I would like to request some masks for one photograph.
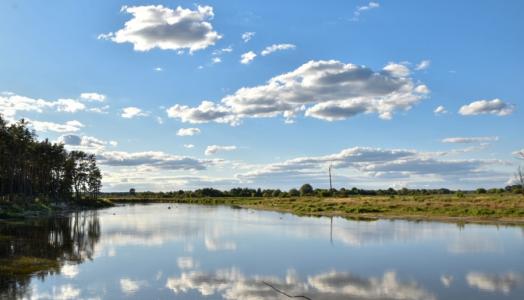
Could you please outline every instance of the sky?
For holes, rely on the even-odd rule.
[[[103,191],[126,191],[133,187],[140,191],[166,191],[212,187],[220,189],[239,187],[290,189],[307,182],[318,188],[329,188],[328,169],[331,164],[334,188],[441,188],[466,189],[502,187],[511,183],[524,151],[523,113],[524,77],[524,1],[203,1],[53,1],[5,0],[0,3],[0,114],[10,122],[25,118],[40,137],[65,144],[67,149],[95,153],[103,173]]]

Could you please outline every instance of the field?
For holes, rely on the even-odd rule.
[[[250,197],[240,198],[233,197],[171,198],[128,196],[106,198],[114,203],[147,203],[152,202],[187,203],[209,205],[227,205],[239,208],[247,208],[287,212],[299,215],[324,216],[338,216],[355,219],[375,219],[379,218],[421,220],[432,220],[471,223],[514,224],[524,224],[524,195],[507,193],[499,194],[462,194],[434,195],[370,196],[354,196],[346,198],[316,197],[299,197],[277,198]]]

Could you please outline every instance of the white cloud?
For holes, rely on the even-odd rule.
[[[382,69],[388,72],[392,75],[398,77],[406,77],[410,75],[410,71],[408,67],[406,65],[392,62],[390,62]]]
[[[307,116],[329,121],[343,120],[359,114],[377,113],[381,119],[390,119],[396,110],[407,110],[425,98],[429,90],[424,84],[415,84],[409,76],[409,69],[403,65],[391,63],[385,66],[383,70],[376,72],[366,67],[332,60],[330,61],[310,61],[290,72],[271,78],[266,84],[253,87],[243,87],[234,93],[223,98],[219,105],[209,101],[204,101],[196,109],[187,106],[175,105],[167,110],[169,117],[178,118],[183,122],[193,123],[216,122],[238,125],[242,118],[274,117],[282,114],[288,121],[304,110]]]
[[[342,169],[347,176],[337,175],[343,180],[367,182],[374,182],[381,181],[382,186],[388,182],[403,182],[415,184],[426,181],[430,178],[441,185],[444,181],[447,184],[470,179],[474,180],[478,177],[490,177],[491,185],[495,180],[496,175],[501,175],[493,170],[493,165],[499,165],[504,163],[497,160],[466,159],[462,160],[439,159],[447,153],[426,153],[413,150],[397,149],[386,149],[363,147],[353,147],[341,151],[337,153],[323,156],[301,157],[287,160],[282,162],[250,167],[248,172],[235,174],[242,181],[260,185],[269,182],[282,185],[291,186],[301,182],[320,183],[325,184],[327,166],[331,164],[335,170]]]
[[[441,141],[444,143],[482,143],[496,141],[499,139],[496,135],[491,137],[456,137],[446,138]]]
[[[146,166],[158,169],[173,170],[203,170],[207,168],[207,166],[215,164],[215,161],[211,160],[202,160],[184,156],[173,155],[158,151],[134,152],[112,151],[103,152],[97,157],[101,164],[109,166]]]
[[[203,101],[198,107],[192,108],[185,105],[181,105],[177,104],[167,109],[167,113],[170,118],[177,118],[186,123],[196,123],[194,124],[210,122],[211,120],[220,123],[224,123],[233,124],[237,123],[236,117],[230,114],[230,110],[226,107],[209,101]]]
[[[212,59],[212,63],[215,64],[221,63],[222,61],[223,60],[219,57],[213,57]]]
[[[512,272],[504,274],[498,275],[499,274],[494,275],[476,272],[471,272],[466,275],[466,280],[469,286],[478,288],[480,290],[491,292],[501,292],[504,294],[508,294],[515,287],[524,283],[524,278],[520,274],[512,273]]]
[[[106,98],[106,96],[102,94],[92,92],[90,93],[81,93],[80,98],[84,99],[85,100],[91,101],[104,102]]]
[[[429,68],[431,64],[431,61],[429,60],[423,60],[418,64],[416,65],[415,70],[424,70]]]
[[[207,156],[215,154],[220,151],[233,151],[237,149],[237,147],[233,145],[228,146],[210,145],[211,146],[207,146],[205,150],[205,155],[207,155]]]
[[[132,43],[135,51],[148,51],[154,48],[158,48],[164,50],[182,50],[187,49],[191,52],[204,49],[216,43],[222,37],[213,28],[208,21],[214,17],[213,8],[210,6],[197,6],[196,10],[186,9],[179,6],[175,10],[161,5],[149,5],[147,6],[126,6],[122,7],[122,11],[132,15],[132,19],[126,22],[123,28],[115,32],[100,35],[98,39],[107,39],[117,43]]]
[[[76,132],[80,130],[84,125],[80,122],[76,120],[68,121],[63,124],[50,122],[31,120],[27,119],[29,126],[33,127],[36,131],[45,132],[49,132],[49,131],[61,133],[72,132]]]
[[[107,109],[108,110],[110,106],[109,105],[105,105],[105,106],[91,108],[87,109],[88,111],[101,114],[106,114],[108,113]]]
[[[144,112],[139,108],[135,107],[127,107],[122,109],[121,117],[130,119],[132,118],[144,116],[148,116],[148,113]]]
[[[89,136],[80,136],[72,134],[68,134],[66,135],[62,135],[58,137],[56,142],[61,143],[67,146],[71,146],[77,148],[83,148],[86,150],[101,150],[109,146],[116,146],[119,144],[115,141],[105,141]]]
[[[296,46],[292,44],[273,44],[273,45],[266,47],[261,53],[262,56],[266,56],[277,51],[280,51],[294,49],[296,48]]]
[[[448,112],[445,108],[445,107],[441,105],[437,107],[436,107],[434,111],[434,112],[436,115],[440,115],[448,113]]]
[[[72,99],[60,99],[53,103],[55,107],[58,112],[63,112],[74,113],[80,111],[86,110],[86,106],[82,103],[76,100]]]
[[[467,105],[462,106],[459,111],[460,114],[465,116],[470,115],[491,114],[495,115],[502,116],[510,115],[514,111],[514,107],[508,104],[497,98],[492,100],[483,100],[475,101]]]
[[[192,144],[184,144],[183,146],[188,149],[189,149],[196,147]]]
[[[181,136],[191,136],[196,135],[201,133],[201,130],[198,128],[182,128],[177,131],[176,135]]]
[[[164,123],[164,121],[162,117],[157,116],[156,118],[155,118],[158,124],[160,124],[160,125]]]
[[[367,11],[381,7],[380,6],[380,4],[376,2],[370,1],[367,5],[359,6],[354,11],[352,20],[355,21],[357,21],[362,13],[366,11]]]
[[[239,61],[243,64],[249,64],[257,55],[252,50],[241,55],[241,60]]]
[[[82,101],[98,101],[93,99],[99,99],[104,95],[93,93],[81,93],[79,100],[75,99],[60,99],[53,101],[36,98],[32,98],[15,94],[10,92],[2,92],[0,95],[0,113],[7,119],[11,121],[15,120],[17,118],[17,114],[21,112],[26,112],[43,113],[47,111],[52,110],[59,112],[74,113],[82,111],[99,112],[104,113],[110,106],[88,108]]]
[[[255,32],[244,32],[241,37],[242,37],[242,40],[246,43],[250,41],[255,35]]]
[[[228,47],[220,49],[214,50],[212,53],[212,55],[217,56],[221,55],[225,53],[231,53],[233,51],[233,47],[232,46],[228,46]]]
[[[163,68],[161,67],[155,67],[154,70],[158,72],[162,72],[163,70]]]

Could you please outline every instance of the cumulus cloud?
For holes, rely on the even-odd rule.
[[[515,273],[510,272],[505,274],[489,274],[477,272],[471,272],[466,275],[466,280],[469,286],[477,288],[480,290],[491,292],[500,292],[504,294],[507,294],[515,287],[524,283],[524,279],[522,275]]]
[[[266,56],[278,51],[280,51],[294,49],[296,48],[296,46],[292,44],[274,44],[272,45],[267,47],[263,50],[261,51],[261,55],[264,56]]]
[[[184,144],[184,146],[183,144],[184,148],[190,149],[196,147],[192,144]]]
[[[60,99],[53,103],[55,107],[58,112],[65,112],[74,113],[76,112],[85,110],[86,106],[82,103],[76,100],[72,99]]]
[[[81,101],[94,101],[91,99],[85,98],[87,97],[96,98],[104,95],[92,93],[82,93],[79,99],[59,99],[54,101],[37,98],[33,98],[19,95],[9,92],[2,92],[0,95],[0,113],[7,119],[11,121],[15,119],[20,112],[26,112],[43,113],[46,111],[53,110],[58,112],[73,113],[84,111],[89,111],[96,112],[105,110],[109,107],[93,107],[89,108]]]
[[[444,106],[440,105],[439,106],[435,108],[434,112],[436,115],[440,115],[448,113],[448,112],[445,108]]]
[[[233,51],[233,47],[232,46],[228,46],[228,47],[220,49],[215,50],[211,53],[215,56],[218,56],[223,54],[232,52]]]
[[[163,70],[163,68],[161,67],[155,67],[154,70],[158,72],[162,72]]]
[[[415,70],[424,70],[429,68],[431,64],[431,61],[429,60],[423,60],[418,64],[416,65]]]
[[[85,126],[82,123],[76,120],[68,121],[63,124],[51,122],[31,120],[27,119],[29,126],[33,127],[36,131],[45,132],[50,132],[48,131],[60,133],[72,132],[76,132]]]
[[[65,135],[61,135],[57,140],[58,143],[61,143],[67,146],[71,146],[81,148],[85,148],[89,149],[98,150],[103,149],[108,146],[116,146],[118,143],[115,141],[105,141],[89,136],[80,136],[72,134]]]
[[[122,109],[121,117],[130,119],[132,118],[144,116],[148,116],[148,113],[142,111],[142,109],[135,107],[126,107]]]
[[[219,57],[214,57],[213,59],[212,57],[212,62],[213,64],[217,64],[222,62],[222,59]]]
[[[489,137],[456,137],[446,138],[441,141],[444,143],[484,143],[488,142],[497,141],[499,138],[496,136],[493,136]]]
[[[409,182],[416,182],[420,180],[425,180],[430,177],[439,181],[448,180],[453,181],[476,177],[481,175],[492,176],[493,182],[493,174],[489,173],[493,164],[502,164],[496,160],[454,160],[438,159],[446,153],[424,153],[413,150],[397,149],[386,149],[363,147],[353,147],[341,151],[337,153],[323,156],[299,157],[282,162],[252,167],[248,172],[236,174],[236,177],[245,182],[263,182],[269,180],[276,182],[325,182],[327,166],[332,165],[335,170],[349,168],[357,172],[354,176],[344,179],[355,181],[358,176],[363,176],[372,181],[383,180],[403,180]]]
[[[200,106],[194,108],[177,104],[167,110],[169,117],[178,118],[183,122],[196,123],[211,122],[227,123],[237,126],[242,118],[274,117],[280,115],[284,116],[290,122],[295,116],[303,112],[306,116],[329,121],[343,120],[361,114],[377,113],[381,119],[391,119],[395,111],[402,110],[408,110],[425,98],[430,91],[424,84],[415,84],[409,76],[409,70],[405,65],[389,63],[380,71],[374,71],[366,67],[332,60],[330,61],[311,61],[290,72],[271,78],[266,84],[258,86],[241,88],[234,93],[223,98],[219,104],[204,100]]]
[[[206,169],[208,165],[214,164],[215,162],[211,160],[202,160],[184,156],[173,155],[158,151],[134,152],[112,151],[104,152],[98,155],[98,159],[101,164],[109,166],[147,166],[159,169],[172,170],[202,170]]]
[[[81,93],[80,98],[85,99],[83,100],[91,101],[104,102],[106,98],[106,96],[102,94],[92,92],[90,93]]]
[[[217,152],[224,151],[232,151],[237,149],[237,147],[233,145],[227,146],[213,145],[209,145],[211,146],[207,146],[205,150],[205,155],[209,156],[210,155],[216,154]]]
[[[369,10],[376,9],[380,7],[380,4],[376,2],[369,2],[367,5],[359,6],[354,10],[352,21],[357,21],[362,13]]]
[[[524,149],[519,150],[521,151],[516,151],[512,153],[515,157],[522,159],[524,159]]]
[[[257,55],[252,50],[241,55],[241,60],[239,61],[243,64],[249,64]]]
[[[210,121],[214,121],[219,123],[223,123],[234,124],[238,123],[236,116],[230,114],[230,110],[228,107],[208,101],[203,101],[198,107],[192,108],[185,105],[181,105],[177,104],[167,109],[167,113],[169,117],[173,118],[177,118],[186,123],[205,123]]]
[[[149,5],[147,6],[126,6],[122,7],[122,11],[132,15],[131,19],[125,23],[123,28],[115,32],[100,35],[98,39],[106,39],[118,43],[132,43],[135,51],[148,51],[154,48],[158,48],[164,50],[182,50],[187,49],[191,52],[204,49],[216,43],[222,36],[216,32],[208,21],[214,17],[213,7],[209,6],[197,6],[196,10],[186,9],[179,6],[175,10],[161,5]]]
[[[483,100],[475,101],[467,105],[462,106],[459,111],[460,114],[465,116],[472,115],[490,114],[494,115],[503,116],[510,115],[515,110],[514,106],[508,104],[501,100],[497,98],[492,100]]]
[[[176,135],[181,136],[191,136],[195,135],[200,134],[201,130],[198,128],[182,128],[177,131]]]
[[[255,35],[255,32],[244,32],[241,37],[242,37],[242,40],[246,43],[250,41]]]

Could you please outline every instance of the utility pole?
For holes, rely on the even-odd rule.
[[[328,191],[332,192],[333,188],[332,187],[332,177],[331,173],[332,167],[332,163],[330,163],[329,168],[329,182],[330,190]]]

